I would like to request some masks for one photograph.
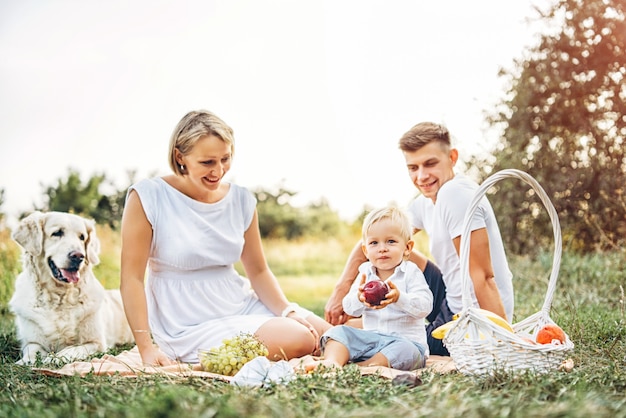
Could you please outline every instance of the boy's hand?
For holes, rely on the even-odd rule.
[[[367,306],[369,305],[365,300],[363,293],[364,288],[366,280],[366,275],[364,272],[361,277],[361,280],[358,288],[358,292],[357,296],[359,300]]]
[[[358,296],[360,301],[367,307],[373,309],[382,309],[389,305],[389,304],[394,303],[399,299],[400,293],[395,284],[391,281],[386,281],[387,284],[390,290],[385,296],[385,299],[381,300],[380,305],[372,305],[368,303],[365,299],[363,295],[363,288],[365,284],[366,277],[364,273],[359,287],[359,291]]]
[[[386,295],[384,301],[383,299],[378,307],[379,308],[383,308],[389,305],[390,304],[395,303],[399,300],[400,292],[392,281],[388,280],[386,282],[390,290],[389,291]]]
[[[373,309],[378,309],[382,308],[382,306],[376,305],[372,305],[366,301],[364,294],[363,295],[364,288],[366,281],[366,274],[362,274],[360,283],[358,289],[358,298],[360,302],[367,307]]]

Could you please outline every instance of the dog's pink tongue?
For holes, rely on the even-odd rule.
[[[78,271],[72,271],[64,269],[61,269],[64,278],[68,280],[69,283],[75,283],[79,281],[79,278]]]

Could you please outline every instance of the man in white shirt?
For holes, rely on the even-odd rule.
[[[403,153],[411,180],[421,193],[408,207],[415,233],[423,229],[429,235],[430,251],[441,271],[441,276],[437,275],[431,263],[421,254],[412,251],[411,258],[423,272],[434,296],[434,309],[427,318],[430,322],[426,329],[431,354],[448,355],[440,340],[432,338],[431,333],[433,329],[451,320],[453,315],[462,309],[460,261],[459,257],[462,226],[465,212],[478,185],[465,177],[454,173],[454,167],[458,159],[458,150],[452,147],[448,130],[442,125],[424,121],[416,125],[403,135],[399,142],[399,147]],[[513,320],[513,296],[512,275],[509,269],[500,233],[494,213],[487,199],[483,199],[471,222],[471,232],[469,266],[475,305],[499,315],[509,321]],[[341,301],[357,276],[357,268],[365,259],[358,243],[350,255],[343,272],[326,306],[325,313],[326,318],[332,325],[345,322],[350,318],[342,312]],[[445,291],[445,297],[436,297]]]

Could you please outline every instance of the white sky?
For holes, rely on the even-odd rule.
[[[126,170],[136,169],[139,177],[168,173],[167,154],[169,134],[187,110],[211,109],[235,130],[236,150],[234,165],[227,178],[249,188],[283,186],[298,193],[293,204],[305,204],[323,197],[347,220],[357,215],[365,205],[378,206],[394,201],[404,205],[415,194],[396,143],[399,137],[415,123],[427,120],[447,124],[463,156],[485,149],[487,142],[482,111],[503,94],[503,85],[497,74],[500,67],[509,67],[536,36],[524,19],[532,15],[531,5],[550,1],[456,0],[431,1],[405,0],[212,0],[206,1],[130,0],[0,0],[0,188],[6,189],[4,211],[11,217],[42,204],[44,186],[54,185],[73,167],[86,179],[101,171],[115,179],[119,188],[126,186]]]

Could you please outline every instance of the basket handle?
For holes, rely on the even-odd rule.
[[[489,188],[502,179],[511,178],[517,178],[522,180],[529,185],[537,194],[546,208],[552,223],[555,244],[554,249],[553,264],[548,285],[548,288],[542,310],[548,316],[556,287],[556,283],[561,261],[562,243],[560,225],[557,212],[546,193],[539,183],[530,175],[522,171],[515,169],[507,169],[496,172],[485,180],[476,191],[474,196],[465,214],[460,247],[460,264],[462,279],[462,296],[463,308],[466,309],[473,305],[470,288],[471,278],[469,272],[469,264],[470,230],[471,220],[481,200],[484,196]]]

